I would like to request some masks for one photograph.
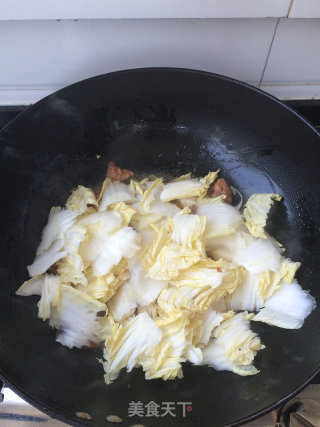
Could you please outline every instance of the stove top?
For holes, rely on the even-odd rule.
[[[304,391],[284,405],[276,411],[246,425],[248,427],[283,427],[296,426],[315,427],[320,426],[320,374],[318,374]],[[4,386],[0,395],[0,427],[39,427],[41,424],[49,427],[61,427],[68,425],[51,418],[30,405],[18,396],[11,390]],[[320,132],[320,100],[292,100],[284,102],[300,113],[316,127]],[[24,106],[0,106],[0,129],[7,124],[28,107]]]

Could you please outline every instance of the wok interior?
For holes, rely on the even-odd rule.
[[[178,414],[176,418],[166,416],[167,425],[219,425],[231,424],[252,415],[277,402],[300,386],[319,367],[320,339],[318,332],[319,308],[312,313],[301,330],[290,331],[252,322],[252,328],[259,333],[266,348],[255,358],[255,365],[262,371],[253,377],[240,377],[229,372],[219,372],[207,367],[195,367],[185,363],[183,380],[167,381],[158,380],[146,381],[140,369],[122,373],[119,379],[107,387],[103,380],[103,369],[97,360],[102,351],[70,350],[54,341],[55,332],[37,318],[36,298],[15,297],[14,292],[27,277],[26,266],[31,263],[51,206],[62,204],[76,185],[96,186],[103,180],[108,161],[113,160],[122,167],[133,170],[139,175],[153,174],[170,177],[192,171],[197,177],[220,167],[222,175],[246,198],[254,192],[278,192],[284,196],[284,202],[273,209],[268,230],[287,248],[286,256],[303,262],[297,277],[303,287],[318,298],[320,209],[318,161],[320,157],[319,135],[295,114],[268,96],[233,81],[204,73],[179,70],[152,69],[111,74],[87,80],[66,88],[36,104],[19,117],[0,134],[1,174],[5,203],[1,210],[0,314],[0,375],[32,402],[56,416],[77,422],[75,411],[89,412],[94,419],[87,425],[103,425],[105,416],[113,413],[126,419],[130,401],[154,402],[192,402],[193,411],[187,414],[187,421]],[[157,425],[158,420],[150,417],[147,425]]]

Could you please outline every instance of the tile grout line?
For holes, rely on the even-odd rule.
[[[274,32],[272,38],[267,55],[266,59],[262,73],[259,83],[258,87],[260,87],[262,83],[266,69],[269,58],[273,44],[275,37],[276,33],[280,20],[280,18],[277,18],[277,20]]]
[[[288,10],[286,17],[289,18],[293,4],[294,0],[291,0]]]

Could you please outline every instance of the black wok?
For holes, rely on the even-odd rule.
[[[319,371],[320,361],[319,307],[320,247],[320,136],[306,120],[274,98],[250,86],[224,77],[197,71],[173,69],[141,69],[108,74],[89,79],[65,88],[37,103],[15,119],[0,134],[1,215],[0,264],[0,377],[19,394],[31,403],[54,417],[76,425],[106,426],[105,415],[115,414],[124,418],[125,424],[214,426],[235,425],[261,415],[296,393]],[[285,200],[273,213],[268,229],[287,249],[286,256],[303,262],[297,276],[304,288],[311,290],[319,305],[300,330],[289,331],[260,324],[252,324],[266,346],[257,358],[256,365],[261,371],[257,376],[241,377],[229,372],[219,372],[207,367],[184,366],[184,379],[165,382],[161,380],[145,381],[141,369],[121,374],[119,379],[109,386],[104,385],[102,367],[96,360],[102,351],[70,350],[55,342],[55,332],[37,318],[36,297],[23,298],[15,296],[15,290],[27,277],[26,266],[32,262],[50,206],[63,203],[73,187],[79,184],[95,186],[103,179],[108,161],[112,159],[121,166],[144,174],[179,175],[190,171],[199,176],[220,167],[224,177],[246,197],[254,192],[280,192]],[[179,409],[175,418],[169,415],[163,418],[128,418],[129,401],[153,402],[192,402],[192,410],[183,418]],[[75,416],[76,411],[87,411],[94,420],[85,422]]]

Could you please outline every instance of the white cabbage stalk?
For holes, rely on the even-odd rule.
[[[38,253],[32,265],[28,266],[29,275],[32,277],[46,272],[52,265],[61,260],[67,255],[69,254],[72,259],[76,260],[79,256],[77,252],[79,248],[80,243],[87,238],[85,226],[84,228],[81,224],[74,223],[66,232],[62,233],[60,237],[53,242],[52,246],[45,250]],[[78,264],[82,265],[82,261],[78,259]],[[70,265],[70,259],[68,262]]]
[[[218,370],[228,370],[233,371],[241,375],[252,375],[258,373],[252,363],[257,351],[264,348],[256,334],[250,330],[250,324],[247,313],[243,312],[236,315],[230,319],[224,321],[215,329],[213,334],[214,338],[203,351],[203,364],[211,366]]]
[[[223,319],[222,313],[218,313],[214,310],[210,309],[205,313],[204,319],[203,317],[202,333],[199,342],[201,344],[207,345],[211,337],[213,330],[218,326],[219,326]]]
[[[78,250],[81,242],[87,238],[86,230],[85,227],[75,225],[66,233],[66,240],[63,249],[67,252],[67,256],[58,261],[56,265],[57,271],[61,278],[63,283],[69,283],[87,285],[87,280],[84,274],[84,266],[82,257],[79,255]]]
[[[59,276],[45,275],[41,292],[41,297],[38,304],[39,311],[38,312],[38,317],[45,321],[45,320],[49,319],[51,311],[51,307],[56,307],[56,308],[60,306],[61,290],[61,281]]]
[[[101,342],[101,331],[104,324],[103,319],[99,317],[101,313],[106,313],[108,309],[106,305],[92,298],[88,295],[67,285],[61,285],[61,292],[60,306],[51,311],[50,320],[50,325],[58,329],[57,336],[57,341],[70,348],[75,347],[80,348]]]
[[[157,198],[152,204],[150,208],[150,212],[155,215],[158,215],[162,217],[172,217],[180,211],[179,207],[172,203],[168,202],[163,202],[159,199]]]
[[[160,195],[160,199],[164,202],[169,202],[167,201],[196,197],[200,198],[204,197],[211,183],[215,180],[218,175],[219,170],[215,172],[209,172],[207,176],[203,178],[199,179],[191,179],[189,174],[181,177],[177,179],[166,184]]]
[[[57,271],[63,283],[71,283],[75,285],[80,284],[86,286],[87,280],[84,274],[84,267],[82,258],[78,252],[81,243],[88,238],[86,227],[76,222],[65,234],[65,242],[63,248],[64,251],[67,252],[67,256],[57,262]]]
[[[140,231],[144,230],[150,226],[151,225],[157,223],[161,220],[162,216],[151,213],[146,213],[139,211],[137,211],[133,217],[131,223],[134,228],[140,232]]]
[[[161,192],[160,199],[165,202],[173,200],[191,197],[196,196],[200,196],[203,192],[204,186],[199,180],[195,179],[186,179],[188,180],[183,180],[169,183],[165,185],[163,191]]]
[[[252,273],[261,273],[270,270],[276,272],[280,269],[281,263],[282,258],[280,254],[280,248],[273,243],[271,239],[257,239],[252,243],[242,252],[237,254],[233,259],[233,261],[235,264],[244,266],[246,269]]]
[[[207,239],[212,239],[210,238],[228,235],[234,233],[240,226],[243,222],[242,216],[237,209],[223,202],[218,203],[201,203],[197,205],[197,214],[206,216],[207,217],[205,234]]]
[[[263,309],[258,314],[253,317],[253,320],[267,323],[274,326],[289,329],[299,329],[303,324],[305,319],[314,309],[316,305],[315,299],[306,291],[303,290],[296,280],[291,284],[284,283],[266,302]]]
[[[122,368],[126,367],[129,372],[136,366],[140,364],[142,359],[155,351],[160,342],[163,334],[159,328],[147,313],[142,313],[119,326],[115,333],[110,340],[107,340],[104,355],[106,361],[104,364],[106,375],[105,379],[108,382],[116,377]]]
[[[90,205],[94,206],[98,206],[95,195],[92,189],[79,185],[76,190],[74,190],[68,199],[66,203],[66,207],[71,210],[74,211],[78,212],[82,214],[83,213],[87,210],[89,204]]]
[[[202,216],[187,214],[182,214],[178,213],[178,214],[174,216],[172,220],[173,226],[173,231],[171,237],[171,241],[175,243],[184,247],[193,247],[201,238],[204,232],[206,223],[206,217]]]
[[[237,311],[247,310],[248,311],[255,311],[261,308],[264,302],[263,298],[259,297],[259,278],[254,274],[246,270],[245,274],[244,279],[238,286],[234,292],[230,295],[229,300],[229,306],[232,310]]]
[[[69,254],[73,254],[79,250],[80,243],[86,239],[87,237],[87,231],[86,229],[83,225],[76,223],[64,234],[65,242],[63,249]]]
[[[95,227],[101,227],[103,233],[108,233],[112,232],[121,226],[122,220],[121,215],[116,211],[109,211],[105,212],[98,212],[82,217],[77,221],[77,225],[83,226],[87,228],[90,233],[94,232]]]
[[[32,264],[27,267],[30,277],[38,276],[44,273],[54,264],[61,259],[67,255],[67,252],[62,249],[64,245],[64,239],[59,239],[54,242],[50,248],[40,254],[37,254]]]
[[[245,224],[250,232],[254,237],[261,238],[267,238],[267,235],[264,230],[269,212],[271,207],[275,201],[279,201],[283,198],[278,194],[273,193],[267,194],[256,194],[251,195],[247,202],[243,213],[246,220]]]
[[[88,216],[79,221],[87,230],[88,238],[81,242],[79,249],[79,253],[87,264],[89,264],[97,259],[100,255],[109,238],[111,233],[120,228],[122,221],[120,214],[112,211],[113,212],[106,212],[96,213]]]
[[[207,239],[206,243],[206,247],[207,251],[213,258],[217,260],[221,258],[229,262],[233,262],[233,260],[245,250],[249,245],[256,240],[247,232],[241,230],[229,235]]]
[[[211,308],[209,308],[206,312],[196,315],[195,318],[191,324],[191,326],[193,329],[193,345],[207,345],[210,339],[215,328],[220,325],[220,324],[224,319],[222,314],[216,311]]]
[[[111,270],[114,265],[118,264],[123,257],[128,258],[132,258],[137,252],[140,248],[139,244],[141,239],[139,235],[135,230],[130,227],[123,227],[108,238],[103,246],[102,246],[100,255],[96,259],[93,264],[93,274],[96,276],[101,276],[107,274]]]
[[[71,210],[58,208],[52,208],[50,212],[47,225],[44,228],[42,232],[42,238],[39,246],[37,250],[37,254],[42,254],[51,247],[54,242],[59,238],[63,238],[64,233],[65,233],[71,228],[75,221],[79,213]]]
[[[113,204],[121,202],[133,202],[136,200],[133,192],[130,186],[123,183],[117,182],[112,181],[107,179],[106,182],[102,196],[99,206],[99,211],[105,211],[107,207]]]
[[[42,288],[44,281],[45,276],[44,275],[40,275],[32,278],[26,281],[20,286],[16,292],[17,295],[22,296],[26,296],[37,295],[41,296]]]
[[[128,265],[130,276],[129,280],[123,284],[116,294],[108,303],[109,310],[116,321],[121,321],[122,318],[133,312],[136,307],[140,307],[147,306],[156,300],[159,294],[164,287],[167,286],[167,282],[156,280],[146,277],[146,273],[143,269],[139,258],[136,256],[128,260]]]
[[[220,345],[220,343],[213,339],[203,351],[203,360],[202,364],[207,365],[216,369],[217,370],[222,371],[226,370],[229,371],[233,371],[233,365],[226,355],[226,352],[224,346]]]
[[[188,361],[195,365],[199,365],[202,363],[203,359],[202,350],[199,348],[191,345],[189,346],[188,346],[184,354],[185,357],[187,361]]]

